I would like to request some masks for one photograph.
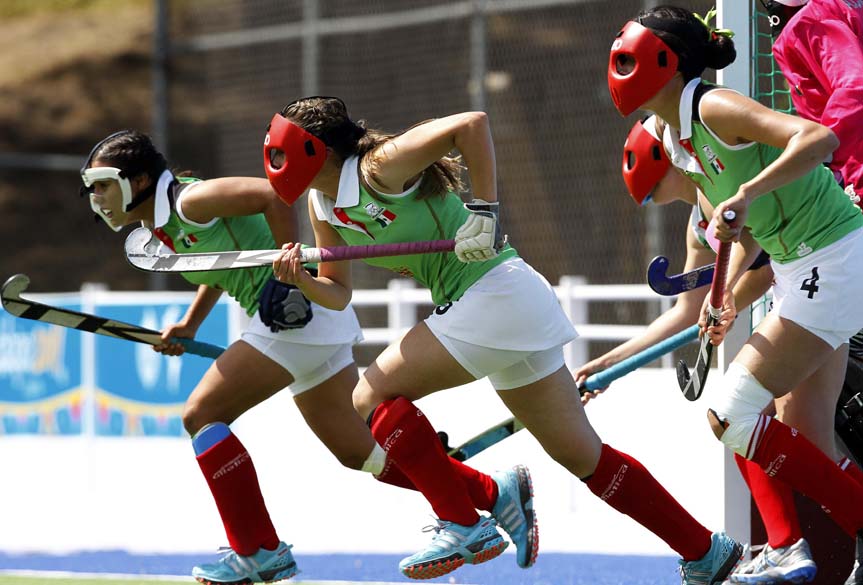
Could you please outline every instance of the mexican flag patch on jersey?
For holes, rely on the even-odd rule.
[[[382,228],[386,228],[395,220],[397,216],[387,209],[370,202],[364,206],[367,214],[379,224]]]

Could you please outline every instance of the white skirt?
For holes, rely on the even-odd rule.
[[[783,264],[770,262],[775,275],[773,312],[800,325],[827,342],[835,349],[847,341],[863,327],[863,304],[859,301],[863,296],[863,229],[858,229],[825,248],[792,262]]]
[[[244,332],[267,338],[307,345],[337,345],[345,343],[354,344],[360,342],[363,338],[362,332],[353,308],[349,306],[341,312],[322,307],[315,303],[311,303],[313,316],[311,320],[305,327],[297,329],[289,329],[273,333],[261,320],[258,312],[251,316],[248,324]]]
[[[465,292],[460,299],[451,304],[436,308],[425,322],[435,335],[444,336],[472,344],[492,349],[531,352],[540,351],[564,345],[577,337],[577,332],[565,314],[552,287],[545,278],[520,258],[514,258],[495,267],[484,275]]]

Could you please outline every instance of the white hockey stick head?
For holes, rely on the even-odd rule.
[[[28,276],[23,274],[16,274],[9,278],[2,286],[0,290],[0,300],[7,311],[17,316],[23,311],[15,311],[15,307],[10,306],[9,301],[20,301],[20,296],[29,286],[30,280]]]

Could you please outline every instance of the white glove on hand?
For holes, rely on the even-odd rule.
[[[489,203],[482,200],[475,199],[470,203],[465,204],[465,208],[471,212],[461,227],[457,231],[454,239],[456,243],[454,251],[458,259],[463,262],[475,262],[488,260],[495,257],[506,240],[499,238],[498,213],[498,202]]]

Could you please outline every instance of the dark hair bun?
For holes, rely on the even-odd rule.
[[[714,33],[705,50],[705,64],[710,68],[716,70],[722,69],[733,63],[736,57],[736,51],[733,40],[728,36]]]

